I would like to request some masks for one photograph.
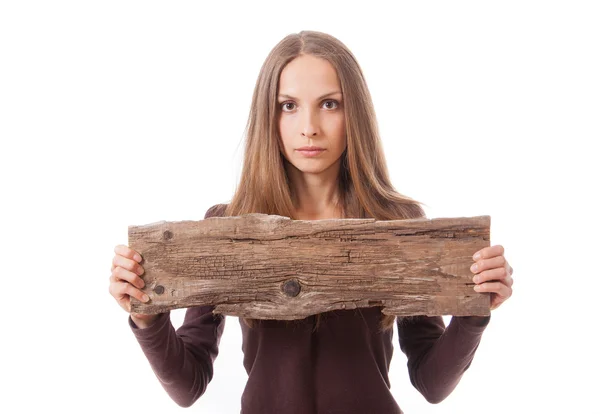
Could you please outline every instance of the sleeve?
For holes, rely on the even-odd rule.
[[[416,389],[423,395],[428,402],[436,404],[442,401],[455,389],[461,378],[472,362],[475,352],[478,347],[483,333],[490,320],[490,316],[484,317],[471,316],[467,317],[452,317],[447,328],[441,316],[428,317],[424,315],[406,318],[399,318],[397,323],[401,350],[405,353],[408,359],[407,363],[411,382]]]
[[[171,322],[169,312],[161,314],[151,325],[144,329],[139,329],[129,316],[129,324],[141,348],[148,360],[152,369],[163,387],[171,398],[179,405],[183,407],[189,407],[204,393],[213,376],[213,363],[218,354],[218,347],[225,323],[225,316],[213,314],[214,306],[200,306],[187,309],[183,323],[179,329],[175,330]],[[205,219],[214,215],[218,210],[217,206],[213,206],[206,212]]]

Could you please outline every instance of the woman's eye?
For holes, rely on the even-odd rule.
[[[288,105],[295,105],[294,103],[290,102],[285,102],[287,103],[283,103],[282,106],[284,109],[288,109],[291,110]]]
[[[327,109],[334,109],[338,107],[338,102],[334,100],[327,100],[329,101],[325,101],[324,104],[326,104],[330,103],[335,104],[335,107],[331,108],[333,107],[327,107]]]

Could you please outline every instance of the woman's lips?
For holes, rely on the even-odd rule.
[[[322,149],[320,150],[298,150],[302,155],[308,157],[312,157],[320,155],[324,150]]]

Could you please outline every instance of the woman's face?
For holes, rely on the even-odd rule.
[[[309,55],[301,55],[288,63],[282,72],[279,81],[279,131],[282,141],[284,158],[293,166],[304,173],[319,174],[332,168],[339,169],[341,157],[346,147],[345,117],[340,83],[334,67],[326,60]],[[315,154],[300,151],[301,147],[312,146],[324,149]]]

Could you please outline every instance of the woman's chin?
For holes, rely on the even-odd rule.
[[[331,166],[321,162],[313,162],[309,163],[299,163],[295,165],[296,169],[303,173],[308,174],[319,174],[324,172]]]

